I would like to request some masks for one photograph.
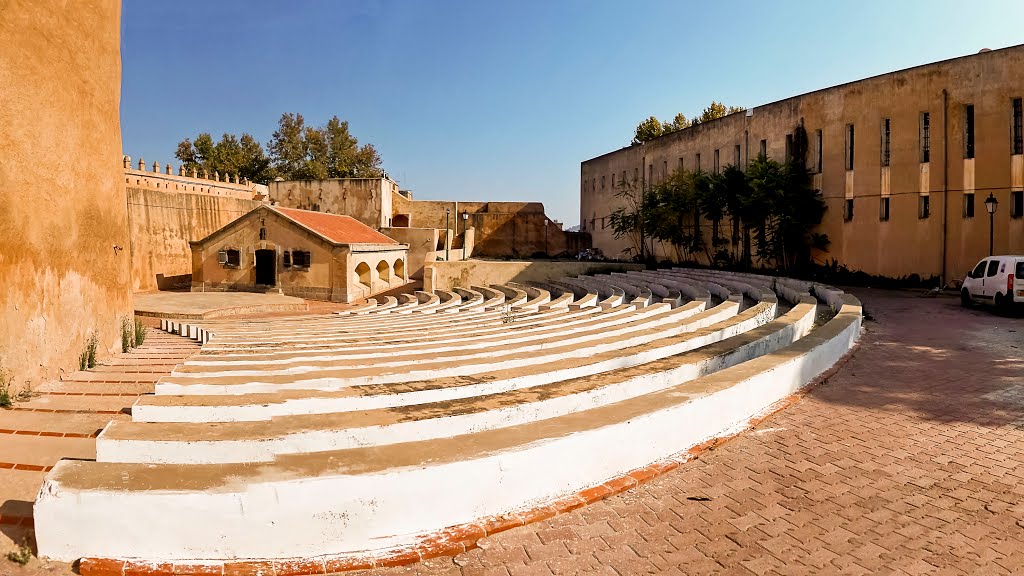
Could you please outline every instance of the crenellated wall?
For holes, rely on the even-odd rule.
[[[132,290],[137,291],[188,289],[191,284],[192,260],[189,242],[201,239],[265,202],[268,196],[268,187],[227,175],[187,174],[180,166],[176,172],[170,164],[164,165],[154,161],[151,172],[142,158],[133,169],[130,157],[125,155],[123,172],[126,186],[131,247],[131,266]]]

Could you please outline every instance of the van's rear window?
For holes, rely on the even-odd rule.
[[[1016,270],[1015,277],[1019,279],[1024,279],[1024,261],[1018,261],[1016,266]]]

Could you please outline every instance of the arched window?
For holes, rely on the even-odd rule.
[[[376,267],[377,273],[380,280],[386,283],[390,283],[390,267],[387,262],[382,260],[378,264]]]
[[[355,270],[358,276],[359,283],[363,285],[368,288],[371,286],[371,271],[369,266],[365,263],[360,263],[356,266]]]
[[[405,281],[405,265],[402,259],[397,259],[394,264],[394,275],[397,280]]]

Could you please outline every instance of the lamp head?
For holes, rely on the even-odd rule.
[[[996,212],[998,201],[990,191],[989,197],[985,200],[986,209],[990,215]]]

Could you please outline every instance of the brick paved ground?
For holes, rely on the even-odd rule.
[[[484,539],[480,550],[374,574],[612,574],[668,573],[673,574],[1024,574],[1024,320],[959,309],[955,299],[856,289],[871,316],[859,351],[838,373],[799,402],[736,439],[640,487],[576,511]],[[33,562],[31,569],[18,571],[19,576],[62,569]],[[0,575],[14,572],[1,559]]]
[[[859,351],[838,373],[799,402],[739,438],[640,487],[582,509],[487,538],[478,550],[378,574],[461,574],[465,575],[632,574],[1024,574],[1024,320],[962,310],[952,298],[923,298],[913,294],[856,289],[871,316]]]

